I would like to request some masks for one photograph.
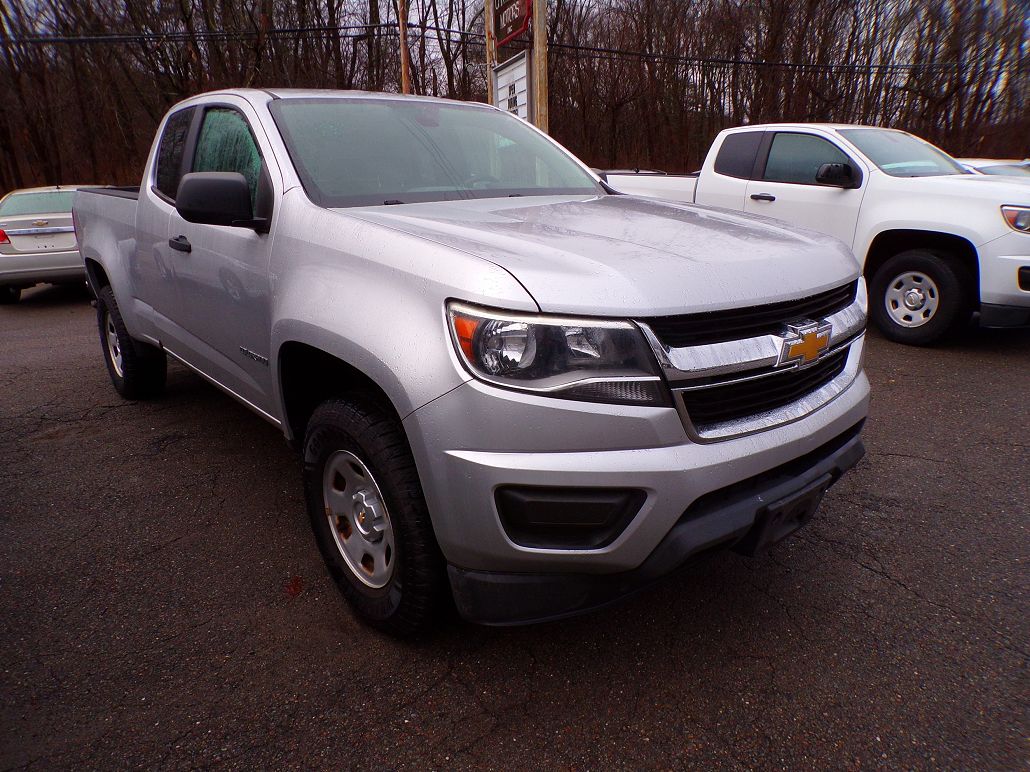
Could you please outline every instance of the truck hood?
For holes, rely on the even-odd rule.
[[[799,298],[841,285],[859,275],[859,267],[848,247],[835,239],[764,218],[712,208],[620,195],[601,196],[500,198],[344,209],[339,212],[470,253],[506,269],[528,290],[542,311],[607,316],[660,315],[723,309]]]
[[[927,196],[944,196],[957,199],[982,201],[997,205],[1008,204],[1017,204],[1030,205],[1030,178],[1007,177],[973,174],[956,174],[936,176],[903,178],[895,178],[905,184],[905,190],[912,193]]]

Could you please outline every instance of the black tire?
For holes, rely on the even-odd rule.
[[[20,287],[10,286],[0,286],[0,305],[5,305],[14,304],[19,301],[22,291]]]
[[[914,249],[897,254],[889,259],[881,266],[872,279],[870,297],[870,317],[888,339],[908,345],[925,346],[943,341],[969,322],[972,312],[970,277],[949,255],[924,249]],[[937,304],[932,311],[926,306],[912,310],[899,303],[897,298],[888,293],[897,293],[907,286],[911,286],[923,293],[928,302]],[[914,284],[903,279],[907,274],[916,277]]]
[[[156,397],[163,391],[166,379],[167,359],[163,351],[151,345],[134,339],[129,335],[119,311],[111,286],[105,286],[98,292],[96,307],[100,340],[105,362],[114,387],[123,398],[131,400],[141,400]],[[114,339],[109,344],[109,331]],[[120,354],[120,364],[115,363]]]
[[[318,407],[309,422],[304,443],[304,483],[307,506],[315,538],[331,575],[357,615],[368,624],[393,635],[408,636],[428,628],[446,609],[447,585],[444,561],[437,544],[415,464],[403,430],[395,418],[371,399],[360,395],[328,401]],[[338,517],[330,524],[330,505],[325,492],[327,464],[349,453],[356,457],[371,475],[386,507],[393,540],[392,573],[381,588],[368,586],[348,564],[337,539],[363,538],[353,530],[344,538]],[[338,489],[349,494],[349,486]]]

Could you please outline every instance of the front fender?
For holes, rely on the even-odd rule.
[[[286,342],[300,342],[338,358],[367,376],[386,393],[401,418],[470,379],[453,350],[446,319],[446,301],[451,298],[525,311],[537,311],[537,306],[526,290],[504,268],[446,246],[315,206],[298,195],[286,196],[273,258],[272,283],[273,306],[270,355],[272,372],[279,373],[279,353]],[[273,382],[273,398],[286,416],[280,377]]]

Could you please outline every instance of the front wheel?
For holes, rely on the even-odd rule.
[[[417,472],[403,431],[396,419],[367,397],[329,400],[317,408],[309,422],[304,445],[304,479],[307,507],[316,540],[330,573],[355,612],[368,623],[394,635],[410,635],[429,626],[443,607],[447,587],[444,562],[435,539]]]
[[[141,400],[156,396],[163,390],[166,378],[167,359],[163,351],[148,344],[135,340],[130,336],[121,316],[111,286],[107,286],[98,291],[96,309],[100,340],[106,365],[114,387],[123,398],[134,400]]]
[[[870,298],[870,316],[887,338],[905,344],[922,346],[940,342],[970,320],[971,307],[965,273],[947,258],[924,249],[914,249],[897,254],[884,263],[873,277]]]
[[[2,286],[0,289],[0,304],[12,304],[17,303],[21,295],[21,288],[14,286]]]

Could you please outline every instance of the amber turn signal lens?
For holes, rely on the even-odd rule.
[[[461,349],[470,362],[474,360],[473,343],[473,339],[476,329],[483,320],[468,317],[456,313],[453,317],[453,325]]]

